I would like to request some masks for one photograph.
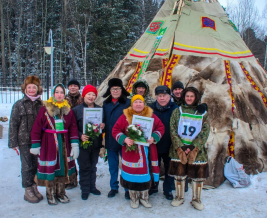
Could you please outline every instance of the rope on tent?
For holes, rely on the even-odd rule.
[[[242,69],[242,70],[244,73],[247,79],[251,84],[256,91],[260,93],[258,94],[260,94],[264,104],[267,109],[267,100],[264,95],[260,90],[259,88],[248,72],[245,68],[242,63],[239,63]]]
[[[232,89],[231,76],[230,65],[230,61],[226,60],[224,62],[226,78],[227,78],[227,82],[229,86],[229,94],[231,98],[232,102],[232,114],[234,114],[234,98]],[[228,150],[229,156],[235,157],[234,156],[234,133],[232,129],[231,128],[230,140],[229,138],[228,146]]]

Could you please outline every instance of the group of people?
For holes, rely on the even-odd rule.
[[[151,97],[148,83],[144,80],[137,80],[133,85],[131,94],[126,91],[121,80],[117,78],[113,78],[108,81],[108,87],[103,97],[106,98],[103,103],[103,122],[99,126],[105,134],[105,146],[107,153],[110,176],[110,190],[108,194],[109,198],[115,197],[119,188],[119,156],[121,156],[122,162],[120,182],[125,191],[125,199],[129,199],[131,208],[138,208],[140,203],[145,207],[152,207],[149,196],[158,192],[160,165],[164,162],[165,178],[163,184],[163,193],[167,200],[171,200],[171,205],[176,207],[184,203],[184,195],[187,190],[188,176],[192,181],[192,188],[193,194],[191,203],[194,208],[201,210],[205,207],[201,201],[201,190],[209,172],[205,144],[209,134],[209,126],[207,108],[207,104],[200,104],[201,95],[197,89],[193,87],[184,88],[183,84],[179,81],[174,82],[170,90],[167,86],[158,86],[155,90],[156,100]],[[46,101],[41,101],[42,88],[39,79],[35,76],[28,76],[21,87],[24,97],[16,102],[13,106],[10,119],[8,147],[20,150],[22,179],[22,185],[25,190],[24,199],[31,203],[37,203],[44,198],[38,190],[37,186],[45,186],[47,202],[51,205],[69,202],[65,189],[77,187],[77,170],[78,172],[82,199],[87,200],[90,194],[101,195],[100,191],[96,188],[96,175],[98,158],[103,139],[101,134],[93,140],[92,145],[85,149],[80,144],[91,139],[83,132],[83,108],[100,108],[95,102],[98,94],[96,87],[87,84],[80,95],[80,83],[73,78],[68,84],[69,92],[66,96],[65,88],[62,84],[58,84],[54,87],[52,97]],[[154,119],[151,137],[146,140],[149,146],[137,145],[137,151],[126,149],[134,145],[134,141],[129,137],[127,128],[132,122],[134,114]],[[76,158],[79,166],[79,172],[75,164]],[[177,194],[173,197],[172,192],[175,188]]]

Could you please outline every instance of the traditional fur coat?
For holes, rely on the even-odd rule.
[[[209,171],[207,151],[205,145],[209,135],[210,129],[209,121],[207,113],[201,114],[197,112],[196,106],[185,106],[183,105],[173,111],[170,122],[170,131],[172,142],[170,150],[169,155],[171,159],[169,171],[169,175],[174,176],[183,177],[187,175],[193,179],[206,179],[209,175]],[[192,151],[194,147],[199,148],[195,161],[191,164],[182,164],[177,153],[178,147],[181,147],[184,152],[188,148]],[[178,133],[178,127],[181,131],[182,138]],[[198,122],[199,126],[192,123],[195,123]],[[197,133],[197,126],[199,129],[199,133]]]
[[[71,149],[71,143],[79,143],[78,132],[77,126],[74,114],[72,110],[67,106],[62,107],[61,109],[50,102],[44,102],[45,106],[41,108],[36,119],[31,132],[32,148],[41,147],[40,151],[40,155],[38,159],[37,182],[39,186],[54,186],[58,182],[67,183],[72,181],[75,177],[75,162],[70,155]],[[63,119],[64,131],[60,132],[55,132],[55,119],[59,119],[59,118]]]
[[[152,186],[152,181],[157,182],[159,181],[159,175],[158,156],[157,151],[156,144],[152,144],[148,147],[146,146],[138,145],[137,151],[126,151],[126,145],[123,144],[124,139],[127,137],[127,128],[132,122],[133,115],[137,115],[133,109],[130,107],[123,111],[123,113],[115,124],[112,131],[112,135],[121,146],[122,144],[122,158],[121,181],[121,185],[125,188],[131,190],[139,191],[143,191],[148,189]],[[150,107],[146,106],[140,116],[150,117],[154,118],[154,123],[152,131],[152,136],[155,140],[156,143],[158,143],[164,133],[165,129],[163,124],[157,116],[153,114],[153,111]]]

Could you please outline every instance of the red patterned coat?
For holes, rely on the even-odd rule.
[[[125,188],[130,190],[143,191],[149,189],[151,186],[153,181],[158,183],[159,179],[159,174],[158,157],[156,144],[152,144],[148,147],[146,146],[138,145],[137,151],[126,151],[126,146],[123,144],[124,140],[127,136],[127,127],[132,123],[132,119],[133,115],[137,115],[133,110],[131,106],[123,111],[123,113],[113,127],[112,134],[118,143],[122,145],[122,167],[120,181],[121,185]],[[153,114],[153,110],[149,107],[145,106],[145,107],[142,113],[142,116],[154,118],[154,122],[152,132],[152,136],[157,144],[164,133],[165,129],[163,124],[157,116]]]
[[[45,106],[41,108],[36,119],[31,132],[32,148],[40,147],[40,154],[38,158],[37,182],[39,186],[53,186],[57,182],[67,183],[74,179],[76,174],[75,165],[75,160],[70,156],[71,148],[71,143],[79,143],[78,131],[76,122],[75,117],[73,112],[70,108],[65,106],[60,109],[56,106],[48,102],[44,102]],[[63,115],[64,125],[64,131],[61,133],[52,133],[55,128],[55,118],[57,119]]]

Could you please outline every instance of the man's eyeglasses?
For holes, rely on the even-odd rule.
[[[121,91],[121,88],[111,88],[110,91],[113,92],[117,92]]]

